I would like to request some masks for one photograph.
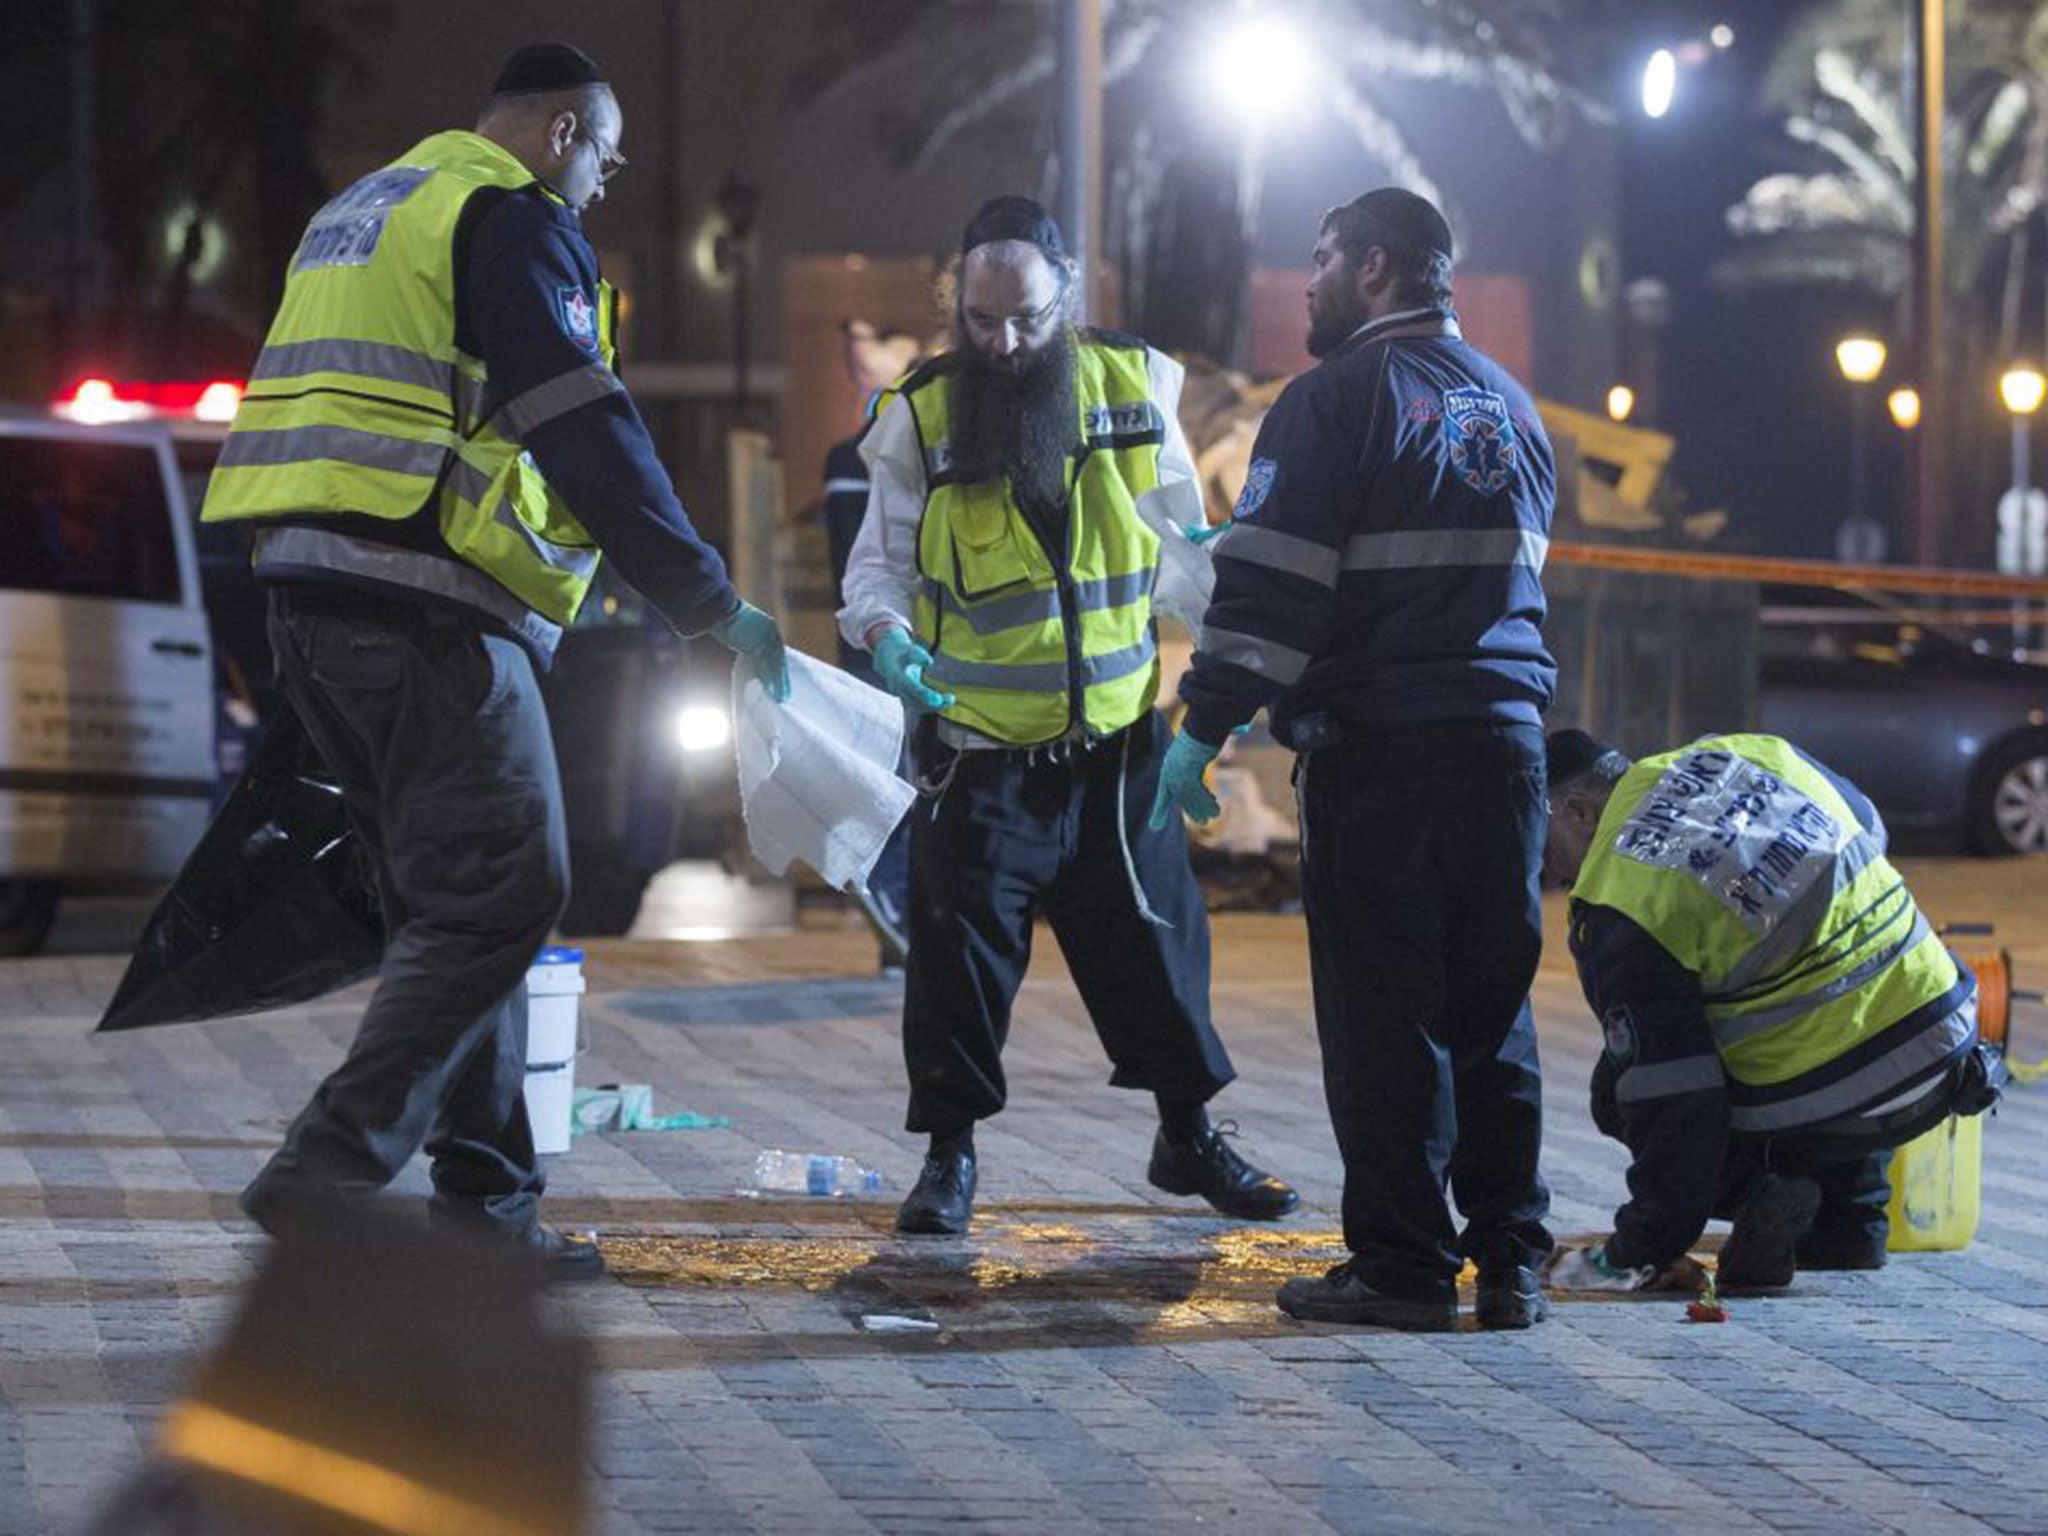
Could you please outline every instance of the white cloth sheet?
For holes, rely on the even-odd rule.
[[[788,656],[792,695],[779,705],[741,668],[736,668],[733,713],[743,813],[753,853],[772,873],[783,874],[795,860],[809,864],[835,889],[862,889],[886,840],[916,797],[913,788],[896,773],[905,737],[903,708],[895,698],[832,666],[791,649]]]

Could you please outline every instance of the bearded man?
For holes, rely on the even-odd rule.
[[[955,1234],[967,1229],[977,1180],[973,1127],[1005,1105],[1001,1054],[1039,913],[1046,915],[1113,1067],[1112,1085],[1152,1091],[1161,1116],[1147,1177],[1167,1193],[1201,1196],[1229,1216],[1270,1220],[1295,1207],[1295,1191],[1246,1163],[1209,1121],[1205,1105],[1235,1074],[1209,1015],[1209,936],[1181,825],[1147,827],[1168,733],[1153,706],[1160,679],[1152,601],[1163,540],[1186,538],[1203,517],[1192,462],[1175,417],[1183,370],[1136,338],[1075,325],[1074,273],[1053,220],[1031,199],[1003,196],[983,206],[964,232],[954,308],[955,346],[911,373],[885,397],[862,449],[873,477],[868,509],[847,568],[841,634],[872,652],[878,677],[918,715],[904,1043],[911,1088],[906,1128],[931,1136],[922,1174],[897,1216],[900,1232]]]

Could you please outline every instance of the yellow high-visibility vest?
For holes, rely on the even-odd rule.
[[[944,716],[1001,741],[1025,746],[1057,740],[1077,727],[1093,738],[1121,731],[1152,706],[1158,687],[1157,647],[1151,605],[1160,540],[1137,513],[1137,500],[1157,486],[1165,417],[1151,396],[1146,347],[1134,339],[1083,330],[1077,337],[1076,388],[1081,447],[1069,463],[1065,547],[1056,563],[1002,478],[963,482],[957,473],[951,439],[951,366],[946,358],[913,372],[897,389],[912,411],[926,472],[927,496],[917,542],[921,583],[913,615],[917,637],[935,656],[925,681],[956,696]]]
[[[1973,985],[1920,912],[1904,882],[1829,779],[1781,739],[1762,734],[1706,737],[1687,747],[1637,762],[1616,785],[1571,895],[1573,900],[1608,907],[1630,918],[1699,980],[1708,1023],[1726,1081],[1735,1131],[1780,1135],[1874,1109],[1931,1080],[1975,1044],[1974,1010],[1964,1008]]]
[[[520,435],[538,422],[622,388],[614,372],[616,298],[608,284],[564,301],[586,306],[597,353],[591,362],[508,402],[494,398],[484,362],[456,345],[457,228],[469,199],[487,189],[530,190],[537,180],[509,151],[474,132],[437,133],[332,199],[312,220],[297,249],[280,305],[211,479],[202,515],[206,521],[293,519],[258,534],[258,567],[333,569],[467,603],[490,613],[547,650],[573,619],[594,578],[599,556],[595,544],[520,447]],[[371,540],[321,529],[318,517],[332,512],[398,523],[429,518],[446,555],[421,551],[419,539]]]

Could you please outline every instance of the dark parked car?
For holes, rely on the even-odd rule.
[[[2010,622],[1999,628],[1996,605],[1977,599],[1973,614],[1828,589],[1766,587],[1761,595],[1759,727],[1790,739],[1864,788],[1894,831],[1951,834],[1979,852],[2048,854],[2048,665],[2015,659]]]

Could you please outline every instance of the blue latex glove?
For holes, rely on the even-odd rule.
[[[1220,524],[1206,524],[1186,525],[1182,530],[1189,542],[1198,546],[1204,545],[1224,532],[1231,525],[1227,521]]]
[[[923,672],[933,663],[933,656],[905,629],[896,624],[887,629],[873,649],[874,669],[886,687],[916,711],[934,711],[943,709],[956,702],[953,694],[937,692],[923,681]]]
[[[788,700],[791,690],[785,646],[778,624],[771,616],[743,600],[734,612],[710,628],[712,636],[744,659],[771,698],[778,703]]]
[[[1179,809],[1199,825],[1214,819],[1221,813],[1219,803],[1203,781],[1204,772],[1221,748],[1204,744],[1183,731],[1173,739],[1161,769],[1158,788],[1148,821],[1153,830],[1164,830],[1172,813]]]

